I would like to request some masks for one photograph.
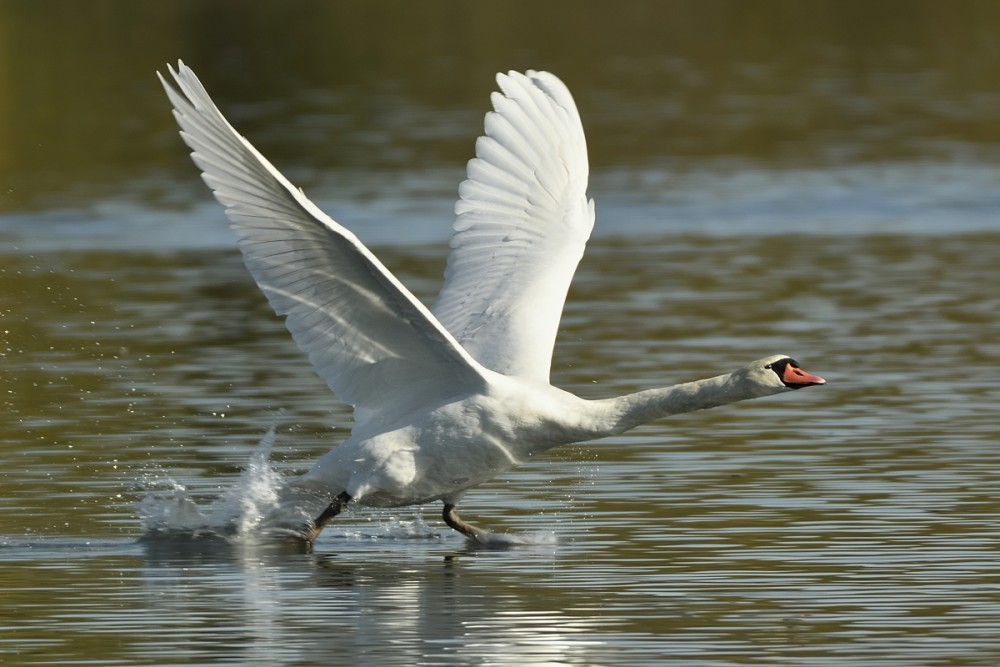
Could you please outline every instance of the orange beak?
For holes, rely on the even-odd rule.
[[[785,384],[790,387],[796,389],[808,386],[821,385],[826,384],[826,380],[819,376],[811,374],[789,363],[785,367],[782,379]]]

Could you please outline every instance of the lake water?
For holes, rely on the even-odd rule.
[[[1000,186],[1000,118],[995,92],[995,9],[940,15],[929,2],[901,18],[875,12],[860,38],[837,31],[860,11],[851,3],[816,3],[817,24],[788,44],[767,38],[807,18],[769,2],[760,20],[725,2],[709,12],[681,2],[614,17],[601,2],[579,2],[585,34],[600,16],[626,36],[531,46],[533,36],[504,37],[502,17],[469,10],[453,20],[468,29],[497,24],[496,41],[463,63],[460,47],[438,39],[445,3],[430,3],[427,17],[395,9],[387,14],[390,34],[408,34],[411,57],[364,30],[376,17],[338,14],[339,60],[283,71],[309,27],[299,19],[278,29],[276,64],[249,83],[236,62],[265,63],[266,10],[248,11],[240,31],[209,27],[195,2],[151,16],[114,10],[43,17],[0,4],[16,41],[48,28],[66,38],[0,81],[37,113],[37,128],[20,107],[4,110],[6,198],[0,211],[0,407],[0,665],[192,665],[995,665],[1000,659]],[[467,494],[462,516],[522,542],[507,550],[475,550],[441,522],[439,505],[391,511],[354,510],[336,519],[309,552],[255,533],[256,512],[280,479],[302,470],[350,431],[351,417],[309,367],[244,270],[222,216],[187,163],[150,71],[181,55],[191,62],[245,131],[339,220],[354,229],[420,298],[433,299],[443,270],[452,199],[486,106],[490,77],[508,53],[513,61],[551,59],[577,95],[592,144],[599,225],[570,293],[554,360],[553,383],[590,398],[716,375],[773,352],[789,353],[830,385],[657,422],[619,437],[561,448]],[[91,110],[71,124],[54,111],[83,70],[109,63]],[[73,17],[104,39],[75,59]],[[122,26],[165,26],[154,40],[119,37]],[[670,45],[643,28],[670,14]],[[684,39],[684,24],[711,26],[704,43]],[[224,538],[212,530],[237,516],[244,533]],[[302,3],[327,19],[324,3]]]

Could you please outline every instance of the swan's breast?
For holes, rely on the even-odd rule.
[[[488,392],[464,397],[410,417],[390,430],[364,437],[357,434],[322,458],[307,476],[339,484],[361,504],[384,506],[416,504],[456,496],[464,490],[487,481],[519,464],[531,456],[559,444],[581,439],[577,432],[566,426],[578,424],[582,401],[568,393],[546,386],[533,385],[511,380],[493,383]],[[340,489],[329,488],[334,494]]]

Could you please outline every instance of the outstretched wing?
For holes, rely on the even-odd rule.
[[[456,207],[457,217],[442,290],[431,309],[464,348],[483,365],[500,373],[548,382],[553,348],[565,297],[594,223],[593,202],[586,197],[589,170],[585,137],[576,106],[566,86],[551,73],[530,71],[497,76],[502,93],[492,94],[494,110],[485,117],[485,134],[476,142],[476,157],[469,162]]]
[[[207,184],[225,207],[250,272],[276,312],[286,317],[285,323],[299,347],[306,352],[314,368],[341,399],[355,406],[358,421],[369,419],[390,420],[413,409],[483,385],[482,369],[418,300],[374,256],[353,234],[324,214],[226,121],[192,70],[179,61],[177,71],[170,69],[179,91],[160,78],[173,105],[177,121]]]

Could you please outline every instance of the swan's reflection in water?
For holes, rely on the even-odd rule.
[[[175,658],[202,660],[237,657],[245,663],[346,664],[412,665],[429,663],[482,664],[499,661],[528,665],[591,663],[590,650],[605,645],[594,638],[596,618],[573,617],[561,610],[557,601],[540,597],[531,580],[543,576],[544,564],[555,556],[550,551],[523,548],[507,553],[456,551],[442,557],[440,539],[418,539],[401,549],[396,539],[388,552],[374,543],[363,544],[369,550],[343,554],[309,553],[292,545],[232,543],[212,538],[146,541],[142,580],[149,614],[160,619],[175,618],[189,635],[170,649]],[[477,567],[477,559],[512,558],[537,571],[515,585],[508,570],[501,576],[490,568]],[[162,636],[136,646],[139,658],[150,658],[162,649]]]

